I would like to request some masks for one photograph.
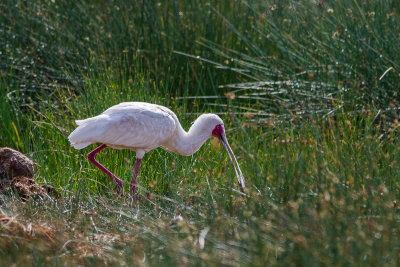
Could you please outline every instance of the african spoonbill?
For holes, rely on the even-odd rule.
[[[88,160],[116,182],[122,190],[123,184],[121,180],[108,170],[95,159],[95,155],[106,147],[111,147],[117,149],[130,149],[136,152],[136,162],[134,171],[130,186],[130,192],[133,194],[136,188],[136,179],[138,174],[141,161],[145,153],[160,146],[168,150],[183,155],[188,156],[198,151],[204,142],[212,136],[216,137],[220,140],[230,159],[234,167],[238,182],[241,191],[244,191],[245,185],[243,175],[235,156],[227,141],[223,122],[220,117],[214,114],[202,114],[194,121],[188,132],[183,129],[177,117],[170,109],[159,105],[141,102],[124,102],[111,107],[104,111],[100,115],[82,120],[76,120],[77,128],[70,134],[68,138],[74,148],[81,149],[95,143],[103,143],[101,145],[88,154]]]

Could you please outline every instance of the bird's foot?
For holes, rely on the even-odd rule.
[[[130,184],[130,195],[133,196],[134,196],[136,188],[136,185],[134,184]]]
[[[115,192],[119,195],[122,196],[123,194],[123,188],[122,181],[121,183],[117,183],[114,188]]]

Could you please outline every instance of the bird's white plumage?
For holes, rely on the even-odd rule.
[[[77,149],[81,149],[93,143],[104,143],[87,155],[89,160],[114,180],[121,186],[122,184],[121,180],[96,161],[94,155],[107,146],[119,149],[127,148],[136,151],[137,159],[134,175],[131,182],[131,189],[133,193],[135,189],[136,179],[141,160],[146,152],[161,146],[171,151],[184,155],[191,155],[197,151],[207,139],[213,136],[219,138],[227,153],[234,167],[241,191],[245,186],[243,176],[238,163],[226,138],[225,132],[221,118],[214,114],[203,114],[197,118],[187,132],[182,128],[175,114],[169,109],[165,107],[153,104],[141,102],[125,102],[111,107],[99,115],[94,117],[76,121],[77,127],[68,137],[71,145]]]
[[[99,115],[83,120],[75,121],[79,126],[69,135],[69,140],[74,148],[81,149],[93,143],[104,143],[111,147],[120,149],[127,148],[134,150],[142,150],[146,152],[164,144],[176,130],[177,119],[174,113],[166,107],[142,102],[125,102],[111,107]]]

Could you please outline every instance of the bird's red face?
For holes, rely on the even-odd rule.
[[[223,124],[219,124],[217,125],[216,125],[212,132],[212,136],[216,137],[220,139],[221,139],[221,134],[224,133],[225,129],[224,131],[224,126]]]

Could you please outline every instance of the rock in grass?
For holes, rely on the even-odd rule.
[[[34,162],[20,152],[10,148],[6,147],[0,149],[0,182],[4,182],[4,180],[11,180],[12,177],[20,176],[24,176],[29,178],[33,177],[34,172],[33,165],[34,167]]]
[[[19,195],[24,202],[31,197],[37,197],[42,198],[46,196],[51,196],[57,198],[61,196],[57,190],[48,185],[40,185],[36,183],[33,177],[34,171],[33,167],[35,163],[23,154],[20,152],[10,148],[4,147],[6,148],[0,148],[0,193],[3,193],[10,190],[10,189]]]

